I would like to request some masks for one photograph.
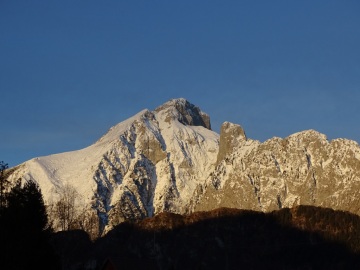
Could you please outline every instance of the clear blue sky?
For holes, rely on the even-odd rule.
[[[328,139],[347,138],[360,142],[360,0],[335,1],[331,0],[274,1],[264,0],[174,1],[170,0],[136,1],[115,0],[104,1],[0,0],[0,159],[14,166],[34,157],[80,149],[92,144],[112,126],[146,108],[152,110],[172,98],[184,97],[210,115],[213,129],[218,132],[224,120],[242,125],[248,137],[262,141],[275,136],[282,137],[307,129],[314,129],[327,135]]]

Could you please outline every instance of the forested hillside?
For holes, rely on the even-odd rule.
[[[283,209],[269,213],[265,213],[246,210],[223,208],[207,212],[197,212],[187,216],[169,213],[162,213],[154,217],[135,223],[126,222],[119,225],[103,237],[93,242],[82,231],[62,232],[54,235],[53,242],[67,265],[66,269],[100,269],[105,262],[112,264],[119,269],[129,267],[136,269],[172,269],[353,269],[360,264],[360,217],[346,212],[310,206],[299,206],[291,209]]]

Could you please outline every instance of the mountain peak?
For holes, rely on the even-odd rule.
[[[184,98],[178,98],[176,99],[172,99],[160,106],[155,109],[155,112],[165,114],[166,118],[166,121],[176,120],[185,125],[202,126],[210,130],[211,130],[210,118],[209,115],[200,110],[200,108],[191,103]]]

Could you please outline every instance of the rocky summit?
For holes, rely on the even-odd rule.
[[[132,117],[114,126],[94,144],[84,149],[31,159],[11,169],[11,173],[7,180],[13,183],[18,179],[35,181],[39,184],[46,203],[52,205],[61,199],[61,194],[70,187],[77,192],[78,204],[82,212],[91,214],[97,218],[101,233],[105,233],[118,224],[126,220],[140,220],[164,212],[183,214],[225,207],[255,210],[266,212],[298,205],[313,205],[348,211],[360,215],[359,193],[360,187],[360,146],[354,141],[343,139],[327,140],[325,135],[313,130],[308,130],[293,134],[286,138],[272,138],[262,143],[248,138],[240,125],[226,122],[222,125],[220,135],[211,130],[210,117],[199,108],[183,98],[170,100],[152,111],[144,110]]]

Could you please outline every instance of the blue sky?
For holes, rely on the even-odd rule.
[[[244,128],[248,137],[262,141],[275,136],[282,137],[307,129],[314,129],[327,135],[328,139],[347,138],[360,142],[360,4],[359,0],[279,1],[258,0],[216,1],[159,1],[91,1],[47,1],[16,1],[2,0],[0,4],[0,159],[14,166],[34,157],[80,149],[92,144],[112,126],[146,108],[152,110],[172,98],[184,97],[210,115],[213,129],[218,132],[222,123],[228,121],[239,124]]]

